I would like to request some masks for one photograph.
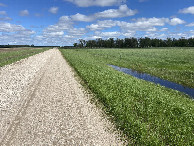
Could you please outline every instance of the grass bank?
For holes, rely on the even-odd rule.
[[[154,52],[151,50],[145,53],[145,50],[112,50],[60,50],[68,62],[74,67],[78,74],[91,91],[95,94],[99,101],[103,103],[107,114],[111,115],[117,127],[127,135],[131,144],[146,145],[194,145],[194,101],[181,93],[152,83],[137,79],[133,77],[117,71],[106,65],[108,64],[112,64],[124,67],[135,66],[141,65],[141,61],[149,67],[149,61],[152,67],[155,63],[148,59],[151,57],[147,57],[147,63],[143,62],[146,61],[144,56],[148,55],[152,56]],[[162,55],[160,50],[154,50],[158,52],[158,56]],[[163,54],[168,55],[168,50],[164,50]],[[160,57],[159,56],[157,62],[162,62]],[[190,57],[190,53],[188,53],[188,56],[184,58]]]
[[[0,67],[5,66],[3,65],[7,65],[20,60],[36,54],[43,52],[47,50],[48,50],[48,48],[36,49],[32,48],[34,49],[25,49],[13,51],[14,50],[10,51],[0,52]]]

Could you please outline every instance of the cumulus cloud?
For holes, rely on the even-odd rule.
[[[127,7],[127,5],[122,5],[118,8],[120,9],[110,9],[100,12],[87,16],[82,14],[78,13],[75,15],[73,15],[71,16],[72,20],[77,21],[83,21],[88,22],[93,21],[97,19],[112,18],[118,18],[130,16],[135,15],[137,12],[137,10],[132,10]]]
[[[169,29],[167,28],[164,28],[160,29],[160,31],[167,31]]]
[[[137,10],[132,10],[127,7],[127,5],[122,5],[118,8],[120,9],[112,9],[106,10],[102,12],[96,13],[95,16],[97,18],[114,18],[125,17],[135,15],[137,12]]]
[[[126,2],[126,0],[63,0],[66,1],[70,2],[80,7],[84,7],[95,6],[102,6],[100,7],[108,6],[119,5]]]
[[[190,23],[185,26],[189,27],[193,27],[194,26],[194,22],[192,23]]]
[[[48,26],[48,27],[44,29],[42,34],[37,37],[36,39],[49,43],[54,44],[59,43],[56,45],[58,45],[65,42],[69,44],[69,43],[73,43],[75,39],[76,39],[83,35],[87,32],[85,28],[74,28],[73,24],[74,24],[72,20],[69,16],[62,16],[56,24]]]
[[[50,31],[50,33],[54,32],[58,33],[56,32],[59,32],[71,29],[72,27],[73,29],[73,23],[70,17],[68,16],[62,16],[61,18],[60,16],[58,23],[57,24],[48,26],[47,28],[42,31],[46,34],[48,34]]]
[[[102,30],[104,29],[113,27],[117,25],[118,23],[118,21],[109,20],[106,20],[102,21],[97,21],[97,23],[96,24],[92,24],[85,27],[93,31]]]
[[[0,32],[13,32],[24,31],[25,29],[23,26],[19,25],[12,24],[3,22],[1,23],[0,24]]]
[[[185,22],[185,21],[178,18],[171,18],[173,19],[169,20],[169,24],[172,25],[184,24]]]
[[[76,37],[82,36],[86,34],[87,32],[85,28],[73,28],[71,29],[70,29],[66,32],[70,35]]]
[[[135,19],[131,22],[119,21],[107,20],[101,21],[97,21],[97,23],[86,26],[86,28],[92,31],[100,31],[102,30],[111,28],[117,26],[120,28],[120,32],[121,32],[123,36],[128,37],[134,36],[136,33],[137,32],[141,31],[144,32],[149,32],[153,34],[159,30],[160,31],[166,31],[169,29],[167,28],[158,29],[157,27],[161,27],[167,25],[165,24],[176,25],[185,23],[184,21],[178,18],[168,19],[170,18],[158,18],[154,17],[152,18],[143,18]]]
[[[194,6],[193,6],[179,10],[179,13],[181,13],[188,14],[186,13],[194,14]]]
[[[0,6],[5,7],[6,7],[6,5],[2,3],[0,3]]]
[[[7,15],[6,11],[0,11],[0,15]]]
[[[178,18],[168,19],[170,18],[158,18],[154,17],[152,18],[144,18],[134,19],[132,22],[118,21],[111,20],[97,21],[98,22],[87,26],[86,27],[86,28],[92,31],[98,31],[110,28],[117,26],[120,27],[120,28],[123,33],[127,33],[134,34],[134,32],[139,31],[150,32],[154,32],[158,31],[157,27],[165,26],[166,24],[175,25],[186,23],[184,21]],[[163,28],[159,30],[162,31],[166,31],[169,29],[167,28]]]
[[[50,13],[55,14],[58,12],[59,8],[57,7],[51,7],[49,10]]]
[[[45,43],[43,44],[40,45],[64,45],[64,44],[68,45],[72,45],[75,41],[76,40],[78,40],[84,36],[87,32],[88,31],[84,28],[75,28],[74,26],[74,22],[70,16],[64,16],[60,17],[58,22],[56,24],[48,26],[47,28],[43,29],[42,33],[37,36],[34,37],[34,44],[38,44],[41,42]]]
[[[44,35],[51,37],[56,37],[64,35],[64,32],[62,31],[58,31],[54,32],[50,31],[52,32],[46,31],[45,30]]]
[[[115,38],[120,36],[122,34],[120,32],[116,31],[112,32],[95,32],[95,36],[97,36],[99,38]]]
[[[168,18],[158,18],[152,17],[154,18],[143,18],[135,19],[134,22],[129,23],[127,22],[122,21],[117,24],[121,29],[123,32],[127,31],[125,32],[129,32],[132,33],[130,32],[141,31],[148,31],[152,32],[157,31],[157,28],[156,27],[164,26],[168,21]]]
[[[88,16],[78,13],[76,15],[72,15],[71,17],[73,21],[80,21],[89,22],[94,20],[95,18],[91,16]]]
[[[7,15],[6,11],[0,11],[0,15],[3,17],[0,17],[0,21],[8,21],[12,20],[12,18],[5,16]]]
[[[119,26],[123,33],[126,33],[127,36],[134,34],[135,31],[157,31],[156,25],[157,26],[163,26],[170,20],[167,18],[158,18],[152,17],[154,18],[141,18],[133,20],[133,22],[117,21],[109,20],[99,21],[95,24],[88,25],[87,28],[93,31],[97,31],[110,28],[115,26]]]
[[[134,24],[135,27],[140,27],[141,29],[141,27],[145,28],[155,26],[164,26],[167,21],[168,23],[168,18],[158,18],[155,17],[151,18],[142,18],[136,19],[136,22]]]
[[[29,15],[29,11],[27,10],[23,10],[21,11],[20,12],[20,16],[28,16]]]
[[[0,17],[0,21],[11,21],[12,19],[13,18],[7,17]]]
[[[35,32],[31,30],[25,28],[21,25],[17,25],[3,22],[0,22],[0,32],[3,32],[0,35],[0,43],[3,44],[29,44],[33,41],[32,40],[31,36],[35,34]]]

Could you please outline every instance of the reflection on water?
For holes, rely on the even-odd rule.
[[[194,100],[194,88],[190,88],[183,86],[179,84],[174,83],[166,80],[160,79],[162,78],[155,77],[145,73],[140,73],[136,71],[126,68],[122,68],[114,65],[108,65],[110,66],[116,70],[120,71],[124,73],[129,74],[137,78],[152,82],[157,83],[155,84],[159,84],[161,85],[172,89],[177,90],[181,92],[183,92],[187,94],[193,98]]]

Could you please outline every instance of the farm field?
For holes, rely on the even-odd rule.
[[[101,60],[107,64],[110,64],[135,70],[143,73],[147,73],[170,81],[184,85],[188,87],[193,87],[194,89],[194,49],[170,49],[165,49],[129,49],[131,50],[125,49],[113,49],[111,50],[107,49],[103,50],[97,49],[93,50],[91,49],[88,53]]]
[[[44,51],[48,50],[48,48],[1,48],[0,51],[0,67],[5,66],[3,65],[7,65],[20,60],[33,55],[40,53]]]
[[[101,103],[103,103],[105,111],[111,116],[118,129],[122,130],[127,136],[131,144],[156,145],[194,145],[194,120],[194,101],[187,96],[177,91],[173,90],[138,79],[117,71],[106,65],[109,64],[124,67],[147,73],[171,81],[190,87],[194,87],[194,49],[116,49],[68,49],[66,50],[61,50],[62,53],[71,66],[73,66],[78,75],[82,78],[85,86],[90,89]]]

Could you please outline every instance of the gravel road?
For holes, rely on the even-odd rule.
[[[17,146],[26,145],[123,145],[117,133],[112,131],[112,126],[109,121],[102,117],[101,111],[89,102],[89,95],[85,94],[84,90],[74,77],[74,74],[71,68],[63,58],[59,50],[56,49],[52,49],[28,58],[7,66],[0,68],[0,145],[19,145]]]

